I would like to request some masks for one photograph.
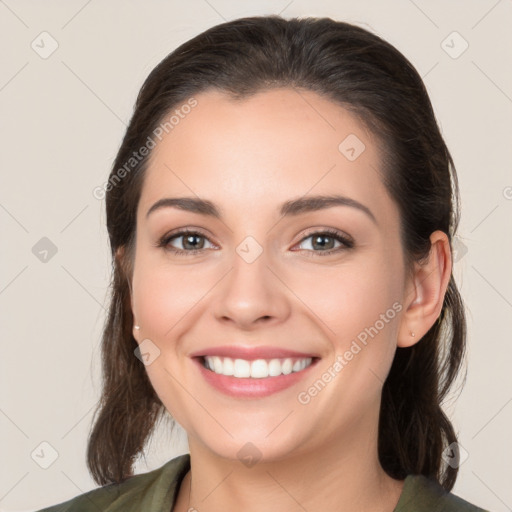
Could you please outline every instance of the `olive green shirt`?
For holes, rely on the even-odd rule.
[[[174,507],[181,481],[190,468],[190,455],[186,454],[174,458],[158,469],[131,477],[120,484],[110,484],[90,491],[57,505],[43,509],[37,512],[171,512]],[[428,479],[421,475],[408,475],[405,480],[402,492],[394,512],[488,512],[483,509],[473,505],[451,493],[446,492],[437,482]]]

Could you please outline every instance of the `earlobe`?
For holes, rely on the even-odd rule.
[[[121,246],[117,248],[115,252],[115,258],[119,263],[122,267],[122,264],[124,256],[124,246]]]
[[[133,327],[132,332],[132,334],[135,340],[136,340],[138,344],[139,342],[138,338],[140,330],[140,326],[135,324]]]
[[[397,343],[398,347],[409,347],[420,341],[436,321],[441,312],[445,294],[450,278],[452,270],[452,262],[449,241],[447,235],[441,231],[436,231],[430,236],[431,246],[428,261],[422,264],[417,264],[413,278],[405,294],[404,302],[406,306],[399,329]]]

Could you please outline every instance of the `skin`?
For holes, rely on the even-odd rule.
[[[381,181],[380,157],[376,141],[347,110],[312,92],[285,88],[265,91],[238,102],[215,90],[194,96],[199,104],[156,145],[151,157],[137,211],[137,231],[131,303],[137,329],[132,332],[138,343],[149,338],[161,353],[145,370],[165,407],[188,434],[192,468],[182,482],[174,511],[183,512],[192,507],[202,511],[259,511],[267,509],[310,512],[330,510],[393,511],[404,483],[390,478],[381,467],[376,451],[381,390],[397,348],[418,343],[440,314],[452,266],[447,235],[439,231],[432,234],[430,259],[407,275],[399,235],[399,212]],[[202,348],[223,345],[272,345],[322,356],[310,376],[292,387],[263,399],[230,398],[209,386],[188,356]],[[396,301],[403,307],[308,404],[300,404],[296,395],[312,386],[365,328],[373,325]],[[281,219],[277,209],[283,202],[304,196],[335,193],[347,196],[369,207],[378,223],[356,208],[341,206]],[[181,196],[206,198],[221,208],[223,220],[173,208],[159,209],[146,218],[146,212],[160,198]],[[173,229],[198,227],[206,237],[195,240],[200,254],[174,255],[168,247],[185,249],[185,237],[175,238],[166,248],[157,247],[158,240]],[[343,245],[335,241],[325,249],[314,245],[311,235],[332,227],[353,238],[355,245],[323,257],[320,252]],[[350,162],[337,148],[349,134],[355,134],[367,146],[357,159]],[[262,255],[248,264],[235,250],[247,236],[252,236],[262,248]],[[248,441],[255,445],[263,457],[252,468],[243,465],[236,454]]]

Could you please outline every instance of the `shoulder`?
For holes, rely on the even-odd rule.
[[[118,484],[113,483],[84,493],[64,502],[42,509],[36,512],[99,512],[115,512],[120,511],[127,512],[131,510],[146,510],[148,504],[153,505],[157,502],[163,503],[172,503],[179,482],[189,468],[189,453],[174,458],[159,468],[149,472],[133,476]],[[151,510],[157,510],[152,505]]]
[[[400,499],[394,512],[428,512],[432,511],[441,512],[489,512],[475,505],[474,505],[454,494],[445,490],[438,482],[423,475],[411,475],[407,476]]]

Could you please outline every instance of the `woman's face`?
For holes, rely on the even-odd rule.
[[[375,437],[381,390],[393,359],[402,314],[409,300],[399,233],[399,213],[381,181],[381,163],[375,140],[347,110],[312,92],[276,88],[237,102],[217,91],[198,94],[195,107],[184,109],[154,148],[138,207],[136,247],[132,289],[132,309],[140,329],[133,332],[143,354],[150,381],[168,411],[188,433],[189,442],[226,458],[261,457],[274,461],[290,453],[302,454],[336,440],[354,440],[363,433]],[[223,371],[271,371],[282,375],[255,378],[219,375],[203,367],[199,355],[226,356],[224,349],[239,349],[223,367]],[[158,201],[169,198],[189,198],[188,207],[205,200],[211,207],[192,209],[166,205],[149,211]],[[310,357],[313,364],[286,375],[298,358],[308,365]],[[312,199],[323,196],[346,198],[345,204]],[[186,228],[195,234],[176,235]],[[256,360],[279,360],[269,365]],[[213,205],[219,217],[210,214]],[[259,353],[242,350],[263,349]],[[166,236],[165,246],[158,244]]]

